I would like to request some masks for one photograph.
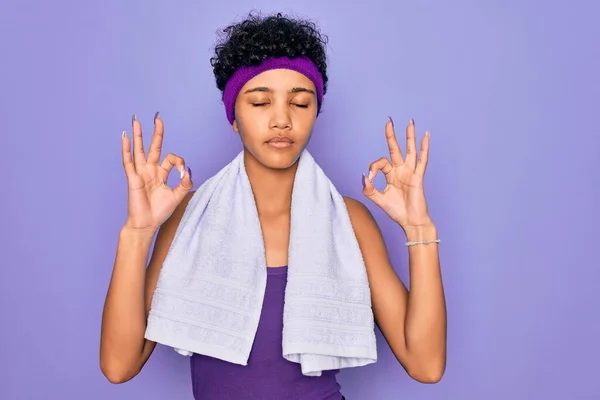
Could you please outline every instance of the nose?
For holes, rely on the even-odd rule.
[[[270,124],[270,128],[272,129],[287,130],[291,129],[292,125],[290,111],[286,104],[276,104],[278,105],[271,107],[272,113]]]

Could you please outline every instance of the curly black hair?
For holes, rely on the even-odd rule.
[[[321,34],[315,23],[307,20],[291,18],[280,13],[264,17],[256,14],[251,13],[242,21],[224,28],[215,47],[215,54],[210,60],[218,88],[222,93],[227,82],[239,67],[257,65],[267,58],[286,56],[290,58],[301,56],[307,57],[315,63],[323,78],[323,95],[327,90],[327,64],[325,47],[327,43],[327,36]]]

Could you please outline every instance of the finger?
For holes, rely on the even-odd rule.
[[[133,145],[134,149],[133,156],[135,167],[138,168],[141,166],[145,165],[146,161],[144,150],[143,142],[141,125],[134,114],[132,118],[133,136]]]
[[[127,176],[131,176],[136,173],[135,167],[132,159],[131,148],[131,144],[129,138],[124,130],[122,133],[122,160],[124,169]]]
[[[393,170],[392,166],[387,158],[384,157],[370,164],[367,178],[371,181],[374,179],[378,171],[382,171],[386,178],[388,174]]]
[[[161,167],[162,171],[161,176],[161,180],[166,183],[169,173],[175,168],[180,178],[183,179],[185,170],[185,162],[183,158],[171,153],[169,153],[162,162]]]
[[[430,137],[430,133],[428,130],[421,142],[421,147],[419,159],[415,170],[415,174],[419,176],[424,176],[425,172],[428,162],[429,147]]]
[[[372,180],[363,174],[362,178],[363,190],[363,194],[377,205],[381,207],[383,195],[373,184]]]
[[[414,170],[416,166],[416,149],[415,130],[415,126],[414,121],[415,120],[411,119],[406,129],[406,163],[410,168]]]
[[[148,154],[148,163],[154,164],[158,164],[160,160],[163,141],[164,124],[157,111],[154,120],[154,131],[150,147]]]
[[[395,133],[394,126],[391,117],[388,117],[388,121],[386,124],[385,130],[386,138],[388,145],[390,156],[391,161],[393,166],[398,166],[403,164],[402,153],[396,138]]]
[[[192,172],[190,168],[186,167],[183,172],[182,177],[178,186],[174,189],[174,193],[178,201],[182,201],[185,196],[193,187],[192,176]]]

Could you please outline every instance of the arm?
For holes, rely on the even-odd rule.
[[[345,198],[352,224],[364,258],[372,294],[372,302],[375,319],[393,353],[403,367],[412,378],[423,383],[435,383],[441,380],[445,369],[446,355],[446,309],[439,262],[437,244],[419,245],[409,247],[410,292],[408,292],[391,265],[385,244],[379,227],[366,207],[358,201],[350,198]],[[406,232],[409,241],[436,238],[436,228],[432,225],[423,229]]]
[[[154,350],[156,343],[146,340],[144,336],[152,299],[162,264],[166,256],[180,220],[193,193],[190,192],[158,231],[151,259],[147,269],[146,264],[151,244],[155,231],[140,232],[126,228],[122,229],[119,235],[116,258],[103,312],[100,351],[100,367],[105,377],[112,383],[123,383],[133,378],[139,373]]]

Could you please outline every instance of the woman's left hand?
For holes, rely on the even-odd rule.
[[[390,117],[385,128],[385,132],[390,154],[390,160],[384,157],[370,164],[367,176],[363,175],[363,194],[384,210],[390,218],[400,225],[404,230],[423,227],[433,224],[428,212],[424,191],[423,181],[428,159],[429,142],[430,136],[428,131],[422,140],[420,153],[417,159],[415,132],[415,126],[412,118],[406,129],[406,155],[404,159],[396,138],[392,121]],[[379,171],[382,171],[386,179],[386,187],[381,191],[377,190],[373,184],[373,180]]]

